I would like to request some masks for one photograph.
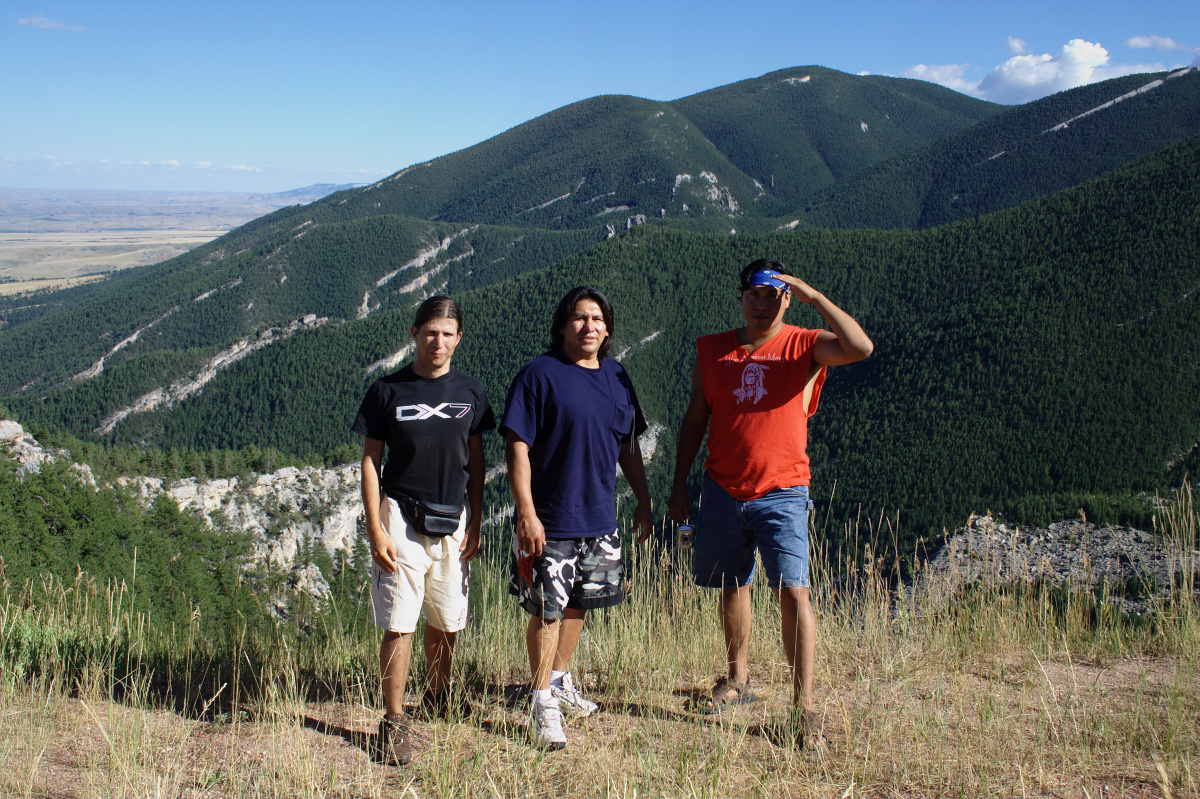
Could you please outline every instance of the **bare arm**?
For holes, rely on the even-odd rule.
[[[680,430],[677,443],[676,463],[668,505],[670,517],[679,524],[690,518],[690,495],[686,488],[686,480],[702,444],[707,430],[711,410],[705,398],[698,360],[693,369],[691,395]]]
[[[618,456],[618,463],[638,502],[633,515],[634,525],[641,528],[641,533],[637,539],[638,544],[644,543],[652,532],[653,522],[652,502],[649,492],[640,446],[636,436],[631,436],[629,442],[621,445]]]
[[[373,560],[383,569],[390,573],[395,571],[397,552],[387,532],[382,525],[380,511],[381,494],[380,489],[380,478],[384,449],[384,441],[366,437],[364,441],[364,448],[361,466],[361,489],[366,521],[367,534]]]
[[[470,519],[467,524],[464,540],[460,547],[460,556],[463,560],[470,561],[479,554],[481,545],[482,502],[485,478],[485,460],[481,434],[468,436],[468,460],[467,464],[468,480],[467,491],[470,510]]]
[[[829,299],[798,278],[780,274],[777,278],[793,287],[796,298],[803,302],[812,304],[824,318],[830,327],[830,331],[820,331],[813,355],[814,361],[825,366],[843,365],[863,360],[873,352],[873,343],[857,322]]]
[[[529,459],[529,445],[510,430],[506,430],[506,458],[510,486],[514,499],[514,516],[518,547],[525,554],[540,555],[545,543],[545,533],[544,528],[537,515],[532,497],[531,478],[531,465]]]

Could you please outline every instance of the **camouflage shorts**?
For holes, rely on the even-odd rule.
[[[586,610],[613,606],[622,602],[624,595],[624,580],[620,539],[616,531],[606,536],[576,539],[546,539],[541,556],[532,556],[518,550],[517,542],[514,534],[509,592],[517,597],[521,606],[532,615],[548,619],[561,619],[566,608]]]

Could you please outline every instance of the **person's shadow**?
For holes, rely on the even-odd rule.
[[[302,718],[304,727],[325,735],[340,737],[348,743],[364,751],[374,763],[383,763],[381,743],[378,732],[367,732],[352,729],[306,715]]]
[[[527,684],[475,686],[467,691],[464,697],[473,710],[469,713],[462,713],[455,719],[476,726],[485,733],[506,737],[515,741],[527,741],[529,734],[527,724],[514,722],[501,713],[499,718],[487,712],[488,707],[508,712],[519,712],[529,704],[529,689]],[[378,731],[366,732],[306,715],[302,718],[304,727],[332,737],[340,737],[349,744],[362,750],[376,763],[383,763],[381,743]],[[695,721],[696,715],[652,705],[601,698],[597,703],[604,713],[624,714],[636,718],[650,718],[682,722]],[[422,737],[418,727],[411,730],[415,740],[421,743]],[[691,702],[695,705],[702,691],[695,691]],[[419,712],[411,715],[418,721],[424,720]]]

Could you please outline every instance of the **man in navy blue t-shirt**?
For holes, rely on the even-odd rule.
[[[619,464],[637,500],[633,523],[642,529],[637,543],[646,541],[652,526],[651,502],[637,437],[647,428],[629,377],[618,363],[608,357],[614,324],[611,302],[597,289],[578,286],[561,299],[551,324],[552,349],[526,365],[510,386],[503,422],[510,484],[515,501],[513,569],[510,590],[531,615],[526,637],[531,666],[533,695],[530,730],[534,745],[552,749],[564,749],[563,709],[586,717],[598,707],[581,695],[569,671],[569,661],[582,632],[586,610],[620,604],[625,592],[614,497],[616,468]]]

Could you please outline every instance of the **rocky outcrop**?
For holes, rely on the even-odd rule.
[[[328,584],[314,563],[297,569],[296,559],[308,542],[323,546],[331,555],[341,550],[352,551],[359,533],[359,519],[363,512],[360,494],[360,465],[352,464],[332,469],[288,467],[246,479],[236,478],[205,480],[190,478],[178,480],[142,476],[117,478],[112,485],[127,490],[147,507],[165,493],[183,511],[192,511],[212,528],[247,530],[251,535],[253,562],[292,573],[289,581],[293,588],[323,599],[330,594]],[[16,461],[18,476],[39,472],[47,462],[70,459],[67,450],[45,450],[18,422],[0,419],[0,449]],[[71,464],[82,485],[96,490],[100,487],[87,464]]]
[[[320,327],[328,321],[327,317],[318,317],[314,314],[308,314],[282,327],[273,327],[259,332],[256,336],[243,338],[211,358],[195,373],[175,381],[167,389],[157,388],[143,395],[132,404],[112,413],[103,420],[95,432],[102,434],[111,433],[122,420],[133,414],[151,411],[165,403],[168,407],[197,393],[220,372],[264,347],[286,340],[300,330]]]
[[[1048,582],[1087,590],[1108,587],[1112,601],[1120,603],[1126,613],[1143,614],[1148,608],[1147,597],[1180,583],[1181,569],[1195,569],[1200,562],[1200,550],[1172,551],[1161,536],[1127,527],[1097,526],[1081,519],[1052,523],[1043,529],[1010,525],[990,516],[972,517],[966,526],[952,534],[921,566],[915,581],[926,590],[917,593],[946,601],[971,584],[983,582],[1006,584]]]
[[[16,472],[19,477],[39,473],[45,463],[67,458],[70,454],[63,450],[46,451],[19,423],[9,420],[0,420],[0,451],[7,451],[17,464]],[[71,464],[82,484],[95,488],[96,482],[91,469],[85,464]]]
[[[1099,526],[1080,520],[1059,521],[1044,528],[1011,525],[990,516],[974,517],[920,561],[908,590],[935,603],[947,603],[973,583],[988,582],[1001,584],[1034,583],[1042,580],[1087,590],[1108,586],[1113,599],[1129,613],[1146,613],[1155,593],[1178,584],[1183,570],[1196,570],[1200,560],[1200,549],[1172,550],[1160,535],[1127,527]],[[254,561],[291,573],[292,588],[321,598],[329,595],[329,587],[317,566],[296,567],[297,557],[309,543],[322,545],[330,554],[354,549],[359,536],[362,511],[358,463],[331,469],[286,467],[269,474],[213,480],[123,477],[113,481],[148,506],[165,493],[181,510],[193,512],[213,528],[246,530],[251,534]],[[0,420],[0,451],[16,462],[18,476],[39,472],[46,463],[70,458],[65,450],[46,450],[15,421]],[[653,458],[662,426],[654,424],[639,440],[645,458]],[[89,466],[72,463],[83,487],[99,488]],[[498,524],[512,512],[507,507],[484,525]],[[498,467],[488,474],[492,480],[503,472]],[[656,332],[639,343],[645,344],[654,339]]]
[[[172,482],[153,477],[119,478],[115,483],[135,493],[147,506],[164,493],[183,510],[191,510],[209,525],[243,530],[251,533],[254,561],[282,570],[290,570],[306,542],[323,545],[330,554],[354,548],[363,511],[360,493],[360,466],[354,464],[331,469],[286,467],[275,472],[244,480],[237,477],[204,481],[192,477]],[[319,597],[327,596],[329,588],[319,570],[311,570],[303,590]]]

